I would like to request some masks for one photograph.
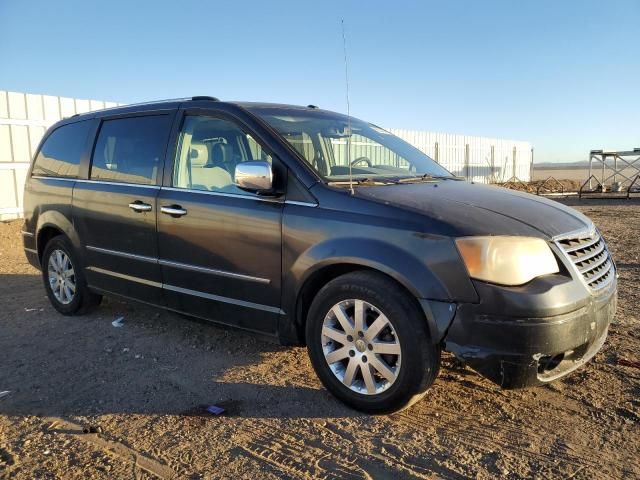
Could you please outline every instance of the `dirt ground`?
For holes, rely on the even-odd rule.
[[[554,181],[551,179],[547,181],[546,180],[536,180],[523,184],[513,183],[509,184],[510,188],[526,191],[529,193],[536,194],[539,188],[541,193],[556,192],[578,192],[583,182],[567,179],[562,177]],[[594,183],[594,189],[596,184]]]
[[[619,311],[605,347],[588,365],[561,381],[540,388],[504,392],[469,369],[459,367],[447,357],[434,387],[425,399],[407,411],[390,416],[371,417],[346,408],[321,387],[302,348],[283,348],[240,332],[191,321],[177,315],[119,299],[107,298],[99,310],[89,316],[68,318],[57,314],[46,300],[39,273],[27,264],[21,248],[20,221],[0,225],[0,391],[10,391],[0,398],[0,478],[253,478],[512,478],[640,478],[640,368],[619,364],[640,361],[640,258],[640,201],[576,201],[578,208],[592,218],[607,237],[619,268]],[[202,403],[226,406],[228,414],[217,417],[200,413]],[[124,316],[123,327],[114,329],[111,322]],[[82,433],[87,427],[99,433]]]

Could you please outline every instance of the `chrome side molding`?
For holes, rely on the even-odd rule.
[[[87,245],[86,248],[91,251],[95,251],[95,252],[117,256],[130,259],[137,260],[149,263],[158,263],[157,259],[152,257],[145,256],[124,252],[113,250],[92,246]]]
[[[167,260],[159,259],[158,262],[161,265],[209,274],[250,281],[258,283],[267,284],[271,283],[270,279],[257,277],[231,272],[182,263]]]
[[[96,252],[144,262],[149,263],[158,264],[164,266],[176,268],[224,277],[231,278],[265,284],[271,283],[270,279],[258,277],[232,272],[214,269],[162,259],[113,250],[92,246],[85,246],[88,250]]]
[[[316,203],[298,201],[290,200],[285,200],[284,204],[293,205],[306,207],[310,207],[314,208],[318,206],[318,204]]]
[[[87,270],[97,273],[114,277],[154,287],[207,299],[229,304],[235,305],[278,314],[284,314],[283,310],[277,307],[250,302],[222,296],[171,285],[152,281],[137,277],[128,275],[97,267],[87,267]]]

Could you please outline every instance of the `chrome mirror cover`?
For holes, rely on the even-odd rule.
[[[235,168],[235,185],[241,189],[257,193],[264,193],[272,191],[273,187],[273,173],[270,162],[262,161],[248,161],[237,164]]]

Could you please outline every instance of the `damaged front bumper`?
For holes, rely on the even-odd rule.
[[[444,339],[444,347],[467,365],[504,388],[518,388],[546,383],[568,374],[592,358],[602,346],[606,338],[609,325],[615,314],[617,299],[617,283],[615,279],[603,291],[593,294],[581,283],[550,276],[536,280],[525,287],[509,288],[477,282],[476,287],[482,301],[478,304],[459,304],[454,317]]]

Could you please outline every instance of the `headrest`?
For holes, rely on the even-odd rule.
[[[199,143],[192,143],[190,149],[189,155],[190,161],[192,166],[203,166],[207,164],[209,159],[209,154],[207,145]]]
[[[223,165],[232,161],[233,150],[231,146],[227,144],[221,143],[215,143],[212,148],[212,163],[215,165]]]

